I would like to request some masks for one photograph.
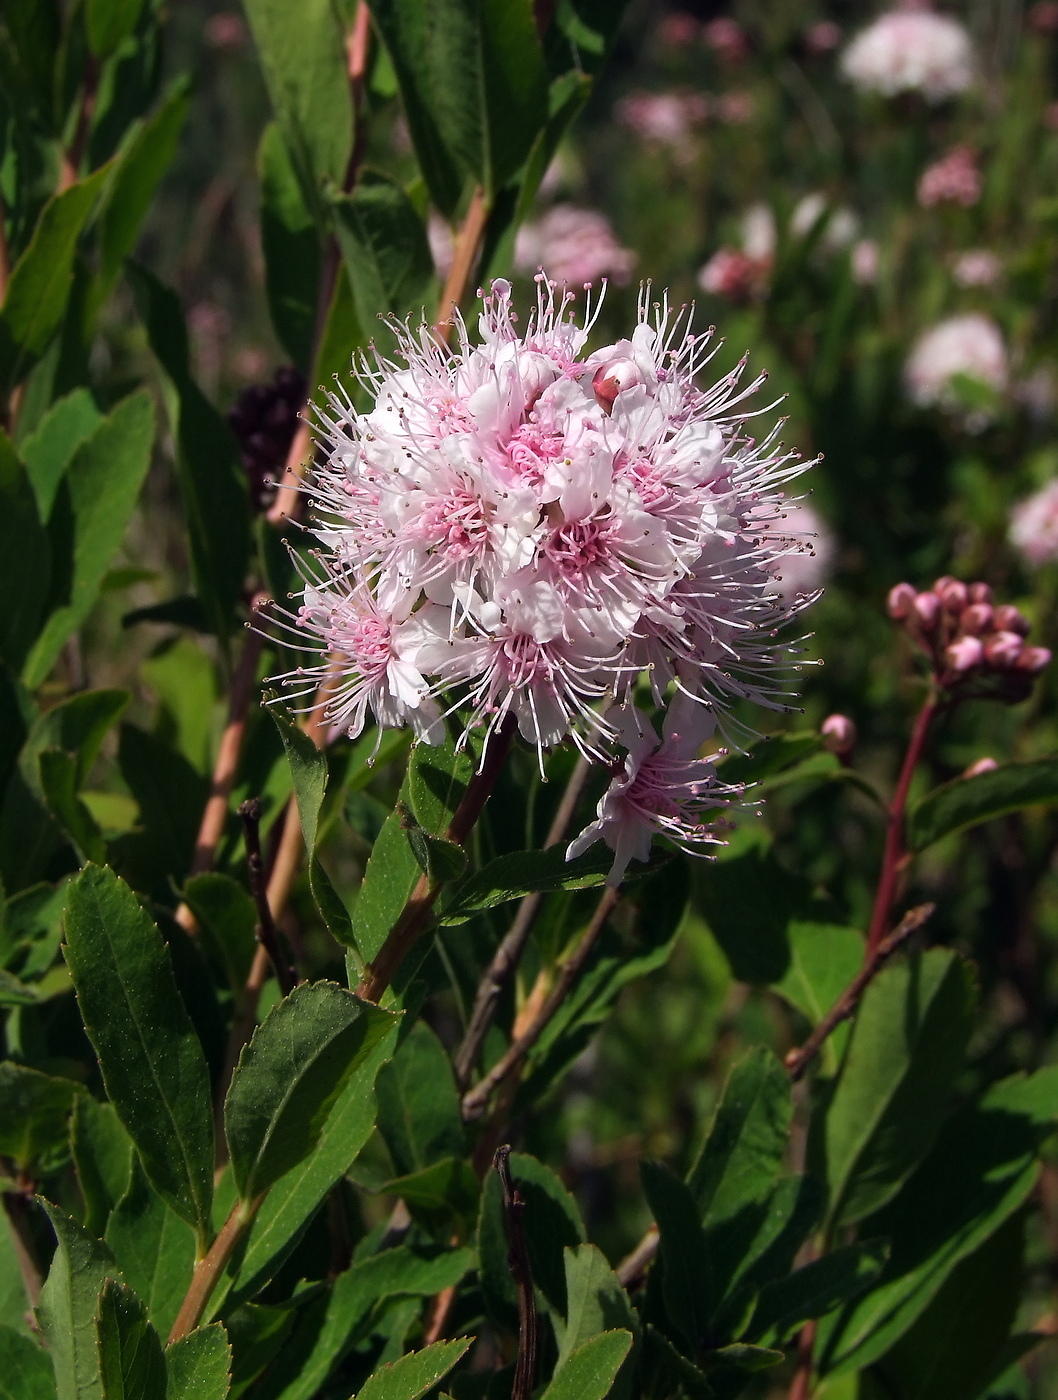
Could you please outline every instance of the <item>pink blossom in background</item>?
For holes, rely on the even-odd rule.
[[[1030,565],[1037,566],[1058,560],[1058,479],[1055,479],[1031,496],[1017,505],[1012,511],[1009,535],[1011,542]]]
[[[450,225],[439,213],[431,209],[427,221],[427,239],[437,274],[443,280],[451,270],[454,254],[454,239]]]
[[[956,375],[965,375],[999,392],[1006,390],[1009,380],[1009,369],[1005,343],[998,325],[988,317],[978,313],[968,313],[947,318],[923,333],[914,346],[905,368],[905,380],[911,401],[921,407],[937,406],[948,409],[959,409],[959,400],[950,385]],[[984,426],[978,417],[967,426]]]
[[[216,50],[238,50],[246,43],[248,36],[247,26],[242,16],[236,12],[220,11],[210,16],[204,27],[204,32],[207,43]]]
[[[549,278],[560,284],[579,286],[608,277],[620,284],[628,281],[635,263],[635,254],[617,242],[609,222],[602,213],[567,204],[558,204],[536,221],[524,224],[518,231],[515,246],[515,263],[519,270],[530,272],[542,268]]]
[[[937,103],[967,90],[974,80],[976,65],[970,36],[964,26],[954,19],[923,9],[901,9],[885,13],[853,40],[843,53],[841,64],[845,76],[862,91],[891,96],[905,92],[920,92],[927,101]]]
[[[1052,33],[1058,31],[1058,0],[1041,0],[1030,7],[1027,14],[1027,20],[1030,27],[1039,33]]]
[[[708,117],[708,102],[704,96],[694,93],[660,93],[634,92],[616,103],[615,114],[621,124],[648,142],[676,147],[683,146]]]
[[[1048,365],[1039,365],[1023,380],[1015,386],[1015,396],[1026,409],[1031,418],[1038,422],[1044,422],[1051,418],[1054,411],[1056,396],[1056,381],[1053,367]]]
[[[749,52],[749,39],[744,29],[732,18],[724,16],[714,19],[706,24],[703,31],[706,42],[721,59],[728,62],[736,62],[744,58]]]
[[[859,221],[853,211],[844,206],[833,206],[825,195],[817,191],[804,195],[793,210],[790,223],[791,232],[800,237],[804,237],[812,233],[821,221],[820,245],[826,252],[835,252],[847,247],[852,243],[858,230]]]
[[[819,55],[833,51],[840,45],[842,37],[842,31],[839,25],[831,21],[821,21],[812,25],[805,31],[804,40],[806,49],[811,53]]]
[[[765,288],[771,262],[753,258],[739,249],[721,246],[698,272],[697,281],[703,291],[736,302],[747,300],[761,294]]]
[[[659,26],[659,35],[663,43],[672,47],[685,47],[693,43],[699,38],[701,25],[694,16],[681,10],[664,17]]]
[[[873,285],[877,279],[880,261],[880,251],[878,243],[872,239],[861,239],[854,244],[850,256],[850,265],[854,280],[861,285]]]
[[[1047,105],[1044,110],[1044,124],[1051,130],[1058,130],[1058,102],[1052,102]]]
[[[830,574],[835,550],[833,535],[814,507],[804,500],[789,499],[783,503],[780,530],[785,545],[775,563],[777,590],[787,603],[803,597],[812,597],[819,591]]]
[[[942,203],[955,203],[967,208],[975,205],[980,198],[983,182],[974,151],[969,146],[961,145],[956,147],[944,157],[927,168],[920,177],[917,189],[918,202],[923,207],[932,207]]]
[[[747,256],[759,262],[770,262],[774,257],[777,246],[778,236],[774,213],[770,205],[759,201],[745,210],[740,223],[740,238],[742,250]]]
[[[736,91],[722,94],[715,99],[713,109],[716,117],[721,124],[734,126],[743,125],[752,120],[755,110],[754,100],[748,92]]]
[[[987,249],[974,249],[961,253],[956,259],[953,266],[954,280],[962,287],[990,287],[998,281],[1001,271],[1001,263],[997,256]]]

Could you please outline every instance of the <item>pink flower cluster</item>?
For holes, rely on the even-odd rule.
[[[324,710],[329,724],[356,736],[372,715],[379,726],[411,726],[426,743],[442,740],[445,717],[459,712],[463,739],[479,730],[484,745],[509,716],[538,752],[570,739],[589,758],[621,769],[601,807],[597,832],[621,852],[642,850],[643,831],[661,831],[696,845],[708,840],[699,814],[729,798],[694,754],[734,698],[782,708],[794,646],[776,639],[776,629],[813,599],[783,602],[774,576],[791,543],[783,530],[784,486],[805,467],[775,441],[778,427],[758,442],[744,433],[748,400],[764,380],[741,386],[745,362],[708,389],[694,380],[712,356],[711,334],[692,334],[688,316],[642,294],[633,336],[586,353],[599,304],[578,324],[570,309],[573,298],[538,275],[537,307],[520,331],[507,282],[497,280],[484,298],[476,345],[459,318],[454,350],[428,330],[395,324],[400,360],[362,360],[358,376],[373,405],[360,414],[345,395],[334,394],[320,434],[328,458],[314,480],[311,528],[323,546],[307,568],[300,606],[286,621],[303,646],[330,654],[282,679],[304,698],[338,667]],[[661,742],[634,704],[640,683],[667,712]]]
[[[654,93],[638,91],[627,95],[616,104],[615,115],[621,124],[647,142],[679,148],[685,146],[694,131],[707,121],[710,110],[709,100],[702,94],[691,92],[678,92]]]
[[[935,680],[947,691],[986,691],[1012,703],[1026,698],[1033,678],[1049,664],[1052,654],[1047,648],[1028,645],[1025,640],[1031,625],[1014,605],[994,605],[991,587],[982,581],[967,585],[947,575],[936,580],[932,588],[919,593],[908,583],[899,583],[888,593],[888,615],[901,623],[929,659]]]
[[[961,145],[954,148],[943,158],[926,168],[918,182],[917,195],[919,204],[926,209],[943,203],[951,203],[970,208],[980,200],[983,182],[972,147]]]
[[[1000,328],[989,317],[976,313],[967,313],[947,318],[924,332],[915,343],[905,368],[905,378],[911,400],[920,407],[938,406],[953,411],[959,411],[960,403],[952,383],[956,376],[963,375],[999,392],[1006,389],[1010,377],[1006,348]],[[970,428],[985,426],[979,415],[969,417],[967,424]]]
[[[1058,479],[1054,479],[1014,508],[1009,532],[1011,541],[1029,564],[1037,567],[1058,559]]]
[[[535,221],[524,224],[518,231],[515,247],[515,265],[522,271],[531,272],[540,268],[557,283],[582,286],[608,276],[621,285],[628,281],[635,263],[635,254],[618,242],[605,214],[568,204],[557,204]]]
[[[846,77],[862,90],[892,96],[906,92],[919,92],[927,101],[935,103],[959,94],[971,86],[975,75],[974,53],[968,32],[958,21],[923,8],[904,8],[885,13],[854,39],[842,56],[842,68]]]

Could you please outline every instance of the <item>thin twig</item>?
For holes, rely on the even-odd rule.
[[[196,1263],[191,1281],[169,1336],[168,1344],[179,1340],[197,1327],[204,1313],[216,1284],[231,1258],[237,1245],[253,1220],[264,1199],[264,1194],[248,1205],[237,1202],[206,1254]]]
[[[504,1214],[508,1243],[508,1264],[517,1290],[519,1318],[519,1348],[510,1400],[530,1400],[535,1380],[538,1332],[533,1280],[522,1220],[525,1201],[514,1184],[509,1165],[510,1147],[505,1144],[497,1148],[493,1162],[501,1182]]]
[[[430,1346],[442,1338],[446,1328],[449,1315],[458,1293],[458,1285],[450,1285],[432,1297],[428,1306],[423,1325],[422,1347]]]
[[[258,797],[241,803],[238,812],[243,824],[250,886],[257,912],[255,935],[260,946],[267,953],[283,996],[288,995],[297,983],[297,974],[281,950],[278,932],[270,905],[260,844],[260,823],[263,805]]]
[[[69,149],[61,153],[58,193],[62,193],[78,182],[81,163],[87,144],[91,120],[95,105],[99,68],[97,60],[89,54],[86,62],[84,87],[74,136]]]
[[[483,190],[477,186],[472,196],[465,216],[455,241],[452,264],[442,292],[434,332],[439,339],[448,343],[454,324],[454,317],[464,297],[477,262],[489,214],[489,207]]]
[[[797,1350],[797,1367],[788,1392],[787,1400],[808,1400],[811,1390],[811,1380],[813,1368],[813,1356],[817,1327],[816,1320],[810,1320],[804,1324],[799,1334]]]
[[[554,988],[532,1020],[516,1038],[498,1062],[462,1100],[463,1121],[474,1121],[482,1115],[495,1088],[518,1069],[547,1026],[561,1007],[582,972],[598,938],[618,901],[619,895],[617,889],[606,887],[591,920],[575,950],[562,967]]]
[[[846,990],[819,1023],[802,1046],[788,1052],[784,1062],[793,1081],[800,1079],[808,1065],[837,1026],[854,1014],[864,991],[886,962],[932,915],[936,906],[932,903],[925,903],[911,909],[900,922],[896,929],[877,946]]]
[[[365,968],[356,992],[363,1000],[377,1002],[396,974],[408,953],[424,929],[443,885],[423,873],[375,959]],[[515,716],[509,713],[491,737],[482,765],[470,780],[445,835],[446,840],[458,845],[463,845],[477,821],[509,752],[518,725]]]
[[[12,1243],[30,1309],[35,1309],[39,1301],[43,1278],[32,1237],[29,1219],[29,1205],[25,1196],[18,1192],[4,1192],[2,1197],[4,1214],[8,1224]]]
[[[523,896],[511,925],[484,974],[479,985],[468,1027],[453,1059],[453,1066],[457,1087],[463,1092],[468,1087],[482,1044],[495,1015],[502,992],[517,968],[543,898],[539,892]],[[591,766],[583,756],[579,756],[544,842],[544,849],[554,846],[563,838],[572,819]]]
[[[657,1253],[659,1242],[659,1233],[656,1225],[652,1225],[634,1249],[617,1265],[615,1272],[622,1285],[629,1290],[635,1287],[644,1275],[647,1268]]]
[[[940,707],[936,692],[931,688],[916,718],[889,810],[883,861],[869,928],[866,956],[870,957],[877,948],[885,935],[900,876],[905,863],[904,832],[906,806],[915,770],[922,756],[931,722]]]

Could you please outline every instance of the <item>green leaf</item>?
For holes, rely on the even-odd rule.
[[[54,749],[46,749],[39,756],[39,785],[47,807],[73,845],[80,860],[102,862],[106,855],[106,846],[100,829],[86,806],[80,800],[77,793],[77,760],[73,755]]]
[[[121,726],[118,754],[119,769],[138,807],[140,828],[110,845],[114,865],[132,867],[132,883],[151,890],[161,899],[170,890],[169,882],[182,880],[192,862],[199,824],[209,790],[208,782],[181,753],[161,739],[136,726],[127,724]]]
[[[977,1105],[969,1107],[945,1124],[933,1147],[893,1200],[861,1225],[862,1232],[890,1240],[892,1253],[877,1283],[860,1299],[820,1323],[818,1354],[822,1373],[842,1374],[870,1365],[904,1335],[933,1299],[957,1264],[974,1253],[1023,1204],[1038,1178],[1037,1146],[1058,1119],[1058,1070],[1052,1067],[1028,1077],[1016,1076],[991,1087]]]
[[[195,1235],[190,1226],[166,1205],[163,1199],[154,1191],[137,1159],[127,1188],[111,1214],[104,1237],[124,1278],[146,1305],[150,1319],[161,1336],[168,1336],[191,1280],[195,1258]]]
[[[877,1279],[888,1258],[889,1248],[885,1240],[869,1240],[837,1249],[805,1265],[787,1277],[766,1284],[761,1291],[749,1331],[754,1341],[765,1345],[780,1344],[792,1336],[805,1321],[822,1316],[862,1293]]]
[[[32,1168],[40,1165],[40,1158],[55,1158],[57,1154],[64,1154],[68,1137],[68,1122],[75,1098],[81,1091],[73,1081],[49,1076],[26,1066],[7,1061],[0,1063],[0,1154],[13,1160],[19,1168],[32,1174]]]
[[[104,420],[87,388],[78,388],[52,405],[32,434],[21,440],[19,450],[35,494],[41,520],[48,522],[59,486],[76,452],[92,435]]]
[[[86,1209],[84,1224],[90,1234],[103,1239],[111,1213],[128,1188],[132,1166],[132,1143],[111,1105],[101,1103],[87,1094],[78,1094],[74,1101],[70,1132],[72,1153]]]
[[[392,1024],[392,1016],[331,982],[301,985],[274,1007],[241,1054],[225,1103],[225,1125],[235,1182],[242,1201],[252,1202],[314,1151],[331,1110],[345,1086]]]
[[[369,1332],[379,1308],[389,1300],[403,1296],[429,1296],[457,1284],[474,1265],[474,1253],[467,1248],[424,1254],[400,1245],[357,1262],[335,1280],[332,1290],[321,1296],[318,1308],[310,1309],[284,1344],[281,1356],[270,1370],[269,1381],[277,1400],[313,1400],[350,1349]]]
[[[622,1328],[602,1333],[580,1346],[559,1366],[540,1400],[605,1400],[632,1345],[632,1333]]]
[[[224,1327],[217,1322],[196,1329],[166,1349],[168,1377],[166,1400],[225,1400],[228,1395],[232,1353]]]
[[[910,810],[907,820],[907,842],[912,851],[919,852],[946,836],[1000,816],[1032,806],[1058,803],[1058,759],[1043,759],[1037,761],[1003,765],[991,771],[967,778],[959,778],[930,792]]]
[[[356,1400],[418,1400],[430,1390],[451,1370],[470,1347],[474,1338],[462,1338],[447,1342],[438,1342],[418,1352],[408,1354],[374,1372],[357,1393]]]
[[[0,430],[0,585],[6,598],[19,598],[18,607],[6,607],[0,615],[0,659],[16,675],[19,671],[39,629],[51,574],[50,544],[39,514],[30,476],[17,457],[8,437]]]
[[[6,1325],[0,1325],[0,1400],[56,1400],[56,1390],[53,1366],[48,1353],[38,1342]]]
[[[209,1235],[213,1161],[213,1130],[208,1073],[203,1052],[177,990],[169,954],[156,927],[141,908],[131,890],[109,870],[89,865],[69,887],[65,918],[66,958],[72,974],[85,1027],[97,1054],[110,1101],[135,1144],[152,1185],[203,1242]]]
[[[380,1066],[392,1055],[397,1035],[396,1018],[392,1018],[389,1028],[345,1087],[327,1119],[315,1151],[273,1186],[250,1229],[247,1245],[232,1282],[232,1294],[240,1299],[255,1296],[292,1248],[332,1187],[348,1170],[371,1134],[375,1119],[374,1081]]]
[[[241,601],[250,550],[249,502],[245,478],[241,473],[234,438],[217,409],[208,401],[190,374],[187,332],[178,298],[143,268],[126,263],[137,307],[146,327],[151,347],[175,389],[179,408],[175,428],[179,482],[190,535],[192,569],[196,593],[214,630],[223,638],[227,635],[236,605]]]
[[[121,544],[149,465],[154,433],[154,414],[150,395],[143,390],[124,399],[78,449],[64,477],[52,517],[52,582],[48,603],[50,615],[25,664],[23,679],[31,689],[43,682],[66,640],[82,625],[97,600],[106,571]],[[64,513],[73,538],[68,576],[61,578],[55,545]]]
[[[97,1322],[100,1367],[104,1400],[157,1400],[166,1391],[166,1363],[160,1339],[148,1319],[146,1307],[127,1285],[111,1279],[105,1283],[98,1305]]]
[[[135,30],[143,4],[143,0],[86,0],[85,13],[85,24],[89,45],[94,56],[98,59],[106,58]]]
[[[348,274],[343,262],[338,269],[333,295],[327,311],[322,338],[317,349],[314,372],[310,380],[310,398],[319,407],[326,405],[326,396],[332,389],[335,376],[348,387],[353,357],[357,350],[367,343],[369,336],[361,326],[356,315]]]
[[[238,882],[230,877],[216,872],[208,872],[188,880],[183,890],[183,897],[197,920],[204,951],[235,997],[241,997],[256,949],[255,929],[257,916],[252,898]]]
[[[272,122],[265,127],[258,150],[258,171],[261,193],[261,238],[265,264],[265,284],[273,327],[282,346],[306,376],[311,374],[319,281],[321,271],[320,238],[312,213],[301,192],[297,175],[278,123]]]
[[[208,1327],[198,1327],[165,1349],[165,1361],[170,1376],[165,1400],[224,1400],[228,1393],[228,1381],[231,1377],[231,1348],[228,1337],[220,1323],[214,1322]]]
[[[319,191],[324,180],[342,186],[352,150],[354,117],[343,34],[333,5],[327,0],[305,0],[293,7],[281,0],[248,0],[245,6],[275,115],[301,183],[306,204],[319,208]]]
[[[700,1222],[697,1204],[691,1191],[665,1164],[646,1160],[639,1165],[646,1199],[659,1229],[659,1257],[662,1270],[662,1287],[667,1315],[684,1340],[691,1355],[696,1354],[704,1341],[708,1322],[718,1297],[718,1290],[707,1255],[705,1235]]]
[[[72,286],[74,260],[78,239],[94,208],[100,192],[112,171],[107,165],[49,201],[40,216],[32,240],[14,266],[0,313],[0,389],[7,391],[21,381],[46,348],[62,319]]]
[[[173,162],[189,106],[189,81],[183,76],[174,81],[156,111],[136,128],[124,148],[101,214],[99,227],[100,279],[97,297],[100,303],[109,293],[126,257],[132,254],[161,180]],[[143,0],[105,0],[110,5],[140,6]]]
[[[404,315],[423,297],[435,271],[423,221],[400,183],[376,171],[364,171],[351,194],[334,195],[331,206],[338,241],[349,276],[357,317],[363,327],[374,327],[378,318],[389,314]]]
[[[567,1247],[564,1251],[568,1308],[564,1327],[556,1325],[559,1349],[555,1365],[556,1375],[577,1348],[602,1332],[621,1327],[634,1334],[638,1328],[638,1320],[624,1288],[599,1249],[593,1245],[583,1244],[574,1249]]]
[[[969,968],[950,950],[935,949],[886,967],[869,986],[860,1003],[843,1066],[827,1113],[823,1133],[831,1220],[842,1225],[860,1219],[890,1199],[930,1146],[959,1070],[972,1025],[974,991]]]
[[[113,1260],[105,1246],[86,1232],[56,1206],[42,1202],[56,1233],[57,1247],[41,1293],[37,1314],[53,1362],[58,1400],[104,1400],[100,1370],[95,1323],[97,1303],[106,1278],[114,1275]]]
[[[821,739],[818,733],[812,732],[805,734],[778,734],[764,737],[748,754],[735,753],[723,760],[720,771],[725,782],[752,785],[790,768],[804,759],[819,752],[821,747]]]
[[[424,1226],[434,1237],[449,1238],[455,1233],[462,1237],[473,1225],[481,1194],[478,1179],[469,1164],[460,1158],[446,1157],[413,1173],[395,1178],[384,1185],[384,1190],[404,1201],[413,1219]]]
[[[591,850],[571,861],[565,859],[565,848],[560,845],[541,850],[516,852],[495,858],[465,880],[456,888],[441,915],[441,922],[448,925],[464,922],[476,913],[519,899],[530,893],[545,893],[595,888],[603,884],[613,864],[612,852]]]
[[[82,692],[63,701],[45,712],[34,724],[26,743],[22,761],[28,778],[36,769],[38,756],[47,749],[56,749],[77,756],[76,781],[79,790],[86,782],[108,732],[122,715],[130,700],[129,692],[115,689],[100,689]]]
[[[383,1067],[377,1078],[378,1125],[400,1174],[415,1172],[445,1157],[463,1155],[464,1138],[459,1099],[449,1057],[432,1029],[420,1020],[412,1028],[390,1063]]]
[[[810,922],[794,919],[786,927],[791,962],[781,980],[773,984],[772,989],[803,1014],[813,1026],[818,1024],[850,984],[862,965],[864,953],[864,938],[857,930],[836,924]],[[835,1074],[850,1028],[846,1022],[829,1036],[823,1048],[821,1059],[823,1072],[829,1076]]]

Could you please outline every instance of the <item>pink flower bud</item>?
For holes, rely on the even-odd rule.
[[[984,657],[984,649],[980,640],[973,636],[962,636],[946,648],[945,656],[951,669],[958,673],[964,673],[979,665]]]
[[[948,614],[956,615],[960,613],[968,606],[968,590],[962,582],[952,580],[940,593],[943,608]]]
[[[984,655],[988,665],[997,670],[1007,670],[1015,664],[1023,646],[1022,638],[1016,633],[1008,630],[1000,630],[992,634],[984,644]]]
[[[908,583],[902,582],[893,587],[889,592],[887,598],[887,609],[889,616],[895,620],[904,620],[910,616],[914,608],[916,596],[914,588]]]
[[[969,596],[971,604],[991,604],[993,596],[991,587],[987,583],[981,582],[974,582],[969,587]]]
[[[596,372],[592,381],[593,391],[598,402],[605,410],[607,414],[611,413],[617,395],[622,391],[640,382],[640,372],[634,361],[625,356],[600,367]]]
[[[995,609],[994,624],[997,630],[1015,633],[1023,637],[1029,633],[1030,623],[1018,609],[1011,605],[1001,605]]]
[[[914,600],[914,612],[920,622],[928,629],[933,627],[938,618],[941,606],[940,599],[936,593],[931,591],[917,594]]]
[[[941,596],[949,584],[957,582],[952,576],[944,575],[937,578],[932,586],[932,591]]]
[[[1053,656],[1049,648],[1036,646],[1024,646],[1020,652],[1015,663],[1016,670],[1032,675],[1038,675],[1050,662]]]
[[[959,620],[960,629],[964,634],[978,636],[993,629],[993,609],[989,604],[982,602],[977,602],[966,608],[962,613]]]
[[[825,719],[821,727],[823,747],[830,752],[840,756],[846,756],[851,753],[856,743],[857,733],[855,724],[851,718],[841,714],[832,714]]]
[[[989,756],[986,756],[979,759],[967,767],[961,776],[965,778],[972,778],[997,769],[998,765],[995,759]]]

